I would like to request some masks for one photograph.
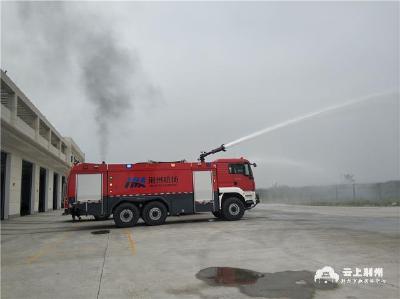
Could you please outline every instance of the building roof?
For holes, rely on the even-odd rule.
[[[71,154],[78,157],[79,161],[84,161],[84,154],[77,144],[69,137],[63,137],[50,122],[15,83],[11,79],[2,69],[1,72],[1,114],[2,136],[3,140],[2,147],[7,146],[6,142],[13,143],[17,143],[22,142],[21,145],[14,144],[14,146],[19,146],[23,147],[22,143],[29,144],[33,148],[39,149],[43,152],[46,152],[66,165],[71,165],[72,162],[70,156]]]

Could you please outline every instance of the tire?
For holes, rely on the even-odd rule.
[[[222,205],[222,216],[225,220],[232,221],[241,219],[244,213],[245,209],[245,208],[242,202],[239,198],[234,197],[230,197],[230,198],[225,199]]]
[[[215,211],[211,213],[217,218],[221,219],[222,217],[221,211]]]
[[[166,207],[163,203],[156,201],[152,202],[150,202],[146,204],[142,211],[142,219],[144,220],[145,224],[151,226],[164,224],[167,216],[167,209]]]
[[[116,226],[121,228],[126,227],[131,227],[135,225],[139,219],[140,215],[140,211],[139,211],[138,207],[133,204],[129,203],[123,203],[116,207],[116,208],[113,213],[113,215],[114,221]]]
[[[102,221],[106,220],[111,216],[109,215],[101,215],[99,216],[98,215],[94,216],[95,220],[98,221]]]

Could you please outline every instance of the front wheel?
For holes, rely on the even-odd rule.
[[[142,214],[142,218],[146,224],[151,226],[155,225],[159,225],[164,224],[167,216],[167,209],[166,207],[163,203],[155,201],[147,203],[143,209]]]
[[[242,202],[239,198],[234,197],[230,197],[230,198],[225,199],[222,205],[222,215],[225,220],[227,220],[232,221],[241,219],[244,213],[245,209],[245,208]]]
[[[114,220],[115,223],[117,227],[129,227],[134,226],[137,222],[140,216],[140,212],[138,208],[133,204],[129,203],[124,203],[118,206],[117,206],[113,214]]]

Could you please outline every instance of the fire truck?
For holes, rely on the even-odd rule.
[[[164,223],[167,216],[187,215],[206,212],[212,212],[215,217],[226,220],[237,220],[241,219],[245,211],[254,207],[260,202],[255,190],[255,184],[252,169],[256,165],[243,158],[229,159],[220,159],[210,162],[205,162],[205,156],[225,149],[223,145],[213,151],[202,153],[198,162],[175,161],[171,162],[158,162],[152,161],[132,164],[78,163],[71,168],[67,182],[66,195],[64,199],[65,214],[70,214],[73,218],[91,215],[97,220],[108,219],[112,214],[116,227],[130,227],[135,225],[141,217],[146,225],[160,225]]]

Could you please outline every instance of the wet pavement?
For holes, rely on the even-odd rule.
[[[247,211],[243,220],[235,222],[220,221],[209,214],[168,218],[166,225],[149,227],[140,222],[137,227],[126,229],[116,229],[112,220],[99,222],[87,219],[74,223],[69,216],[62,216],[60,211],[15,218],[1,222],[1,298],[200,298],[204,299],[223,298],[291,298],[295,299],[320,298],[399,298],[399,268],[400,228],[398,207],[383,208],[347,207],[316,207],[261,204],[251,211]],[[368,267],[382,268],[381,282],[355,283],[351,282],[323,283],[314,280],[315,271],[326,266],[331,266],[342,279],[343,269],[348,267],[352,269]]]
[[[261,273],[245,269],[226,267],[210,267],[197,272],[196,277],[201,280],[212,286],[236,286],[244,294],[251,297],[272,298],[307,299],[313,298],[316,289],[329,290],[337,288],[338,284],[327,281],[323,282],[314,282],[314,273],[306,270],[300,271],[287,271],[272,273]]]

